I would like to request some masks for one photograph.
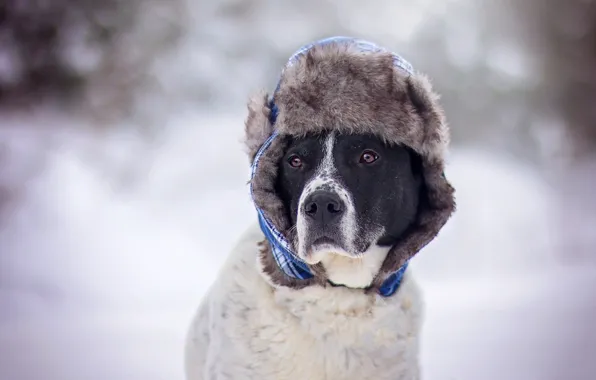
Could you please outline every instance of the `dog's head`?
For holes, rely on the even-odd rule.
[[[364,287],[369,285],[389,250],[393,246],[416,219],[422,179],[420,158],[410,149],[399,145],[386,143],[376,136],[369,134],[341,134],[330,132],[290,139],[284,154],[280,160],[276,191],[282,200],[292,226],[290,230],[299,257],[310,265],[322,264],[332,282],[355,287]]]
[[[444,156],[449,140],[449,133],[438,98],[425,76],[415,73],[404,59],[368,43],[358,40],[341,38],[328,40],[299,50],[285,67],[272,98],[265,94],[251,99],[246,124],[246,143],[253,168],[250,185],[252,197],[269,240],[284,240],[282,249],[264,250],[258,258],[261,270],[271,283],[296,288],[329,281],[353,287],[369,287],[379,289],[386,280],[435,237],[455,209],[454,191],[444,175]],[[313,277],[286,270],[288,257],[280,260],[278,253],[289,250],[306,263]]]

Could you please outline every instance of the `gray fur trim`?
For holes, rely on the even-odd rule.
[[[251,164],[262,143],[273,133],[273,128],[269,120],[271,111],[268,105],[268,93],[262,92],[250,98],[247,105],[248,111],[248,115],[245,122],[245,143]]]
[[[314,275],[314,277],[306,280],[301,280],[290,277],[283,272],[278,266],[271,251],[271,247],[266,239],[259,243],[259,254],[258,259],[259,269],[271,284],[279,286],[284,286],[299,289],[309,286],[316,285],[327,286],[326,277],[324,268],[319,264],[309,267]]]
[[[273,140],[270,146],[265,153],[261,156],[257,170],[253,179],[253,197],[255,202],[277,229],[287,236],[290,226],[288,217],[282,201],[277,194],[275,188],[278,172],[278,163],[285,151],[287,146],[287,140],[284,136],[280,136]],[[291,242],[293,240],[287,239]]]
[[[278,92],[273,96],[279,111],[275,127],[281,133],[261,158],[253,185],[253,194],[255,202],[269,220],[291,240],[287,212],[275,191],[278,163],[284,152],[287,142],[286,136],[302,136],[327,130],[335,130],[341,133],[372,133],[391,143],[407,145],[421,156],[426,190],[426,200],[420,208],[417,223],[403,239],[391,249],[372,287],[377,289],[388,276],[414,255],[434,238],[455,210],[454,190],[444,176],[444,157],[449,141],[449,132],[442,109],[427,77],[421,74],[409,75],[393,65],[391,53],[363,53],[344,43],[335,43],[322,46],[315,46],[284,70]],[[269,118],[270,111],[266,95],[249,101],[249,115],[246,122],[246,140],[250,159],[273,131]],[[283,286],[297,287],[296,282],[283,274],[271,274],[277,270],[273,259],[262,253],[261,262],[271,278]],[[326,282],[321,268],[312,268],[318,283]]]

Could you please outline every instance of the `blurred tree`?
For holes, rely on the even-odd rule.
[[[593,154],[596,147],[596,0],[532,0],[525,2],[511,2],[514,10],[519,12],[524,22],[524,37],[542,65],[543,75],[539,91],[543,113],[553,108],[559,113],[565,125],[568,137],[573,144],[573,155]]]
[[[171,46],[180,33],[183,17],[183,1],[148,0],[5,0],[0,3],[0,106],[4,108],[18,108],[46,102],[61,106],[76,106],[71,109],[83,109],[103,118],[119,115],[129,111],[134,101],[133,93],[139,86],[148,84],[147,73],[157,53]]]
[[[264,0],[191,1],[186,0],[6,0],[0,4],[0,107],[31,104],[44,100],[92,113],[110,122],[128,111],[134,113],[136,124],[154,123],[169,105],[213,112],[217,109],[242,111],[247,94],[259,88],[272,88],[288,56],[303,44],[326,36],[342,34],[371,39],[405,56],[418,69],[428,73],[442,96],[452,130],[454,144],[481,144],[533,160],[552,153],[562,139],[561,130],[571,131],[579,144],[590,147],[596,140],[594,99],[596,95],[596,38],[594,0],[540,0],[497,2],[481,0],[435,2],[431,0],[409,2],[379,1],[373,5],[356,0],[306,0],[299,2]]]

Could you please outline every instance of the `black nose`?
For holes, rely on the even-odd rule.
[[[307,198],[304,203],[304,212],[307,217],[311,218],[315,221],[322,224],[336,221],[344,212],[344,204],[337,194],[326,191],[316,191]]]

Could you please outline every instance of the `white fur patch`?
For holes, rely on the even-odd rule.
[[[311,265],[319,262],[321,258],[307,251],[308,247],[304,247],[304,242],[308,232],[308,224],[306,216],[304,214],[304,202],[312,193],[324,187],[326,187],[339,196],[346,208],[345,213],[341,216],[340,227],[342,241],[345,243],[348,254],[353,255],[357,254],[354,248],[354,240],[357,231],[356,226],[356,213],[354,203],[350,194],[347,189],[333,177],[337,172],[333,157],[333,151],[335,143],[335,134],[331,133],[327,138],[324,145],[324,156],[312,179],[306,185],[299,199],[297,221],[298,256]]]
[[[359,290],[337,287],[312,286],[299,290],[284,287],[274,288],[265,281],[253,262],[259,250],[257,245],[264,237],[256,224],[244,236],[235,248],[220,272],[218,278],[203,300],[188,331],[185,351],[185,371],[187,380],[218,379],[260,379],[264,380],[337,379],[414,380],[420,379],[418,363],[418,344],[421,315],[420,294],[408,270],[398,292],[391,297],[385,298]]]
[[[347,286],[353,288],[365,288],[370,285],[378,272],[390,248],[373,245],[359,257],[348,256],[339,252],[335,254],[327,254],[323,256],[320,261],[326,270],[327,278],[335,284]]]

